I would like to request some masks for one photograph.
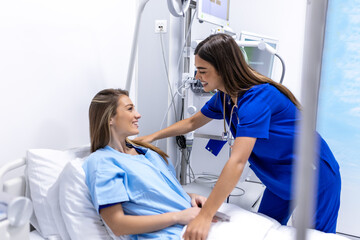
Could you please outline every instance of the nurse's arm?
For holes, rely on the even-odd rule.
[[[177,224],[185,225],[195,218],[200,211],[200,208],[196,207],[189,208],[182,211],[174,212],[170,212],[162,214],[155,215],[139,216],[125,215],[122,208],[121,203],[108,207],[100,209],[100,214],[101,216],[112,231],[116,236],[125,235],[146,233],[155,231],[163,229],[172,225]]]
[[[221,173],[217,182],[198,216],[197,218],[188,225],[186,235],[188,234],[194,236],[195,232],[199,231],[203,234],[207,235],[209,225],[213,217],[218,209],[234,189],[239,180],[245,166],[256,142],[256,138],[244,137],[237,137],[232,148],[231,156],[225,165]],[[206,222],[206,227],[202,224]]]
[[[140,141],[147,142],[149,143],[159,139],[185,134],[194,130],[201,127],[211,121],[212,119],[207,117],[200,112],[202,111],[199,111],[191,117],[189,118],[184,119],[175,123],[168,127],[149,135],[144,136],[136,138],[135,140]]]
[[[256,142],[256,138],[246,137],[237,137],[234,142],[232,149],[230,158],[225,165],[214,187],[203,208],[204,213],[206,212],[212,218],[215,214],[217,210],[230,194],[236,186],[239,180],[245,166]]]

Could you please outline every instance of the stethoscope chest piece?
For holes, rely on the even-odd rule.
[[[224,131],[222,134],[222,140],[224,141],[228,141],[230,136],[228,131]]]

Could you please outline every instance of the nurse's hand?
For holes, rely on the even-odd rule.
[[[187,224],[195,218],[199,213],[201,209],[197,207],[192,207],[187,209],[186,209],[182,211],[176,212],[175,218],[175,222],[178,224],[185,225]]]
[[[194,220],[189,223],[185,232],[183,236],[183,239],[188,240],[204,240],[206,239],[211,226],[212,218],[209,218],[199,214]]]
[[[201,208],[203,206],[207,199],[206,197],[193,193],[188,193],[188,194],[191,198],[191,205],[194,207],[199,207]]]
[[[139,137],[137,137],[133,140],[138,141],[139,141],[147,143],[150,143],[154,141],[154,139],[152,135],[152,134],[148,135]]]

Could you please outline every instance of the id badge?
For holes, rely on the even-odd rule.
[[[205,148],[214,155],[217,156],[223,147],[226,143],[228,141],[224,140],[218,140],[210,139],[207,144]]]

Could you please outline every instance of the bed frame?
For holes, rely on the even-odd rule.
[[[19,158],[14,161],[7,163],[0,168],[0,195],[2,191],[3,192],[7,193],[13,196],[25,196],[26,183],[24,175],[14,177],[8,180],[5,180],[5,175],[14,170],[25,166],[26,162],[25,158]],[[23,226],[15,227],[11,226],[9,220],[5,218],[5,220],[0,221],[0,239],[5,240],[25,240],[29,239],[30,225],[25,223]]]
[[[14,196],[25,196],[26,183],[24,175],[15,177],[7,180],[5,180],[5,175],[14,170],[25,166],[26,164],[26,159],[24,158],[20,158],[5,164],[5,165],[0,168],[0,192],[5,192],[10,194]]]

